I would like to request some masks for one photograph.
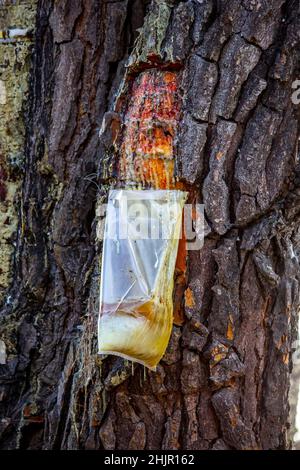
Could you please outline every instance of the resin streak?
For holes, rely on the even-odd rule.
[[[158,189],[169,189],[174,188],[174,170],[175,138],[180,112],[180,101],[178,91],[178,74],[174,72],[151,69],[140,74],[136,79],[132,87],[132,92],[125,118],[125,128],[121,150],[120,169],[121,176],[124,180],[137,183],[144,187],[150,187]]]

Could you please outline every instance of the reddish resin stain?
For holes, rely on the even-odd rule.
[[[1,161],[0,164],[0,202],[4,202],[6,198],[7,192],[6,186],[7,174],[4,168],[2,167],[1,166]]]
[[[134,181],[143,185],[158,189],[174,189],[174,144],[180,113],[180,100],[178,90],[178,73],[174,72],[151,69],[140,74],[136,79],[133,85],[128,108],[125,118],[125,128],[121,150],[120,171],[122,179],[129,181]]]

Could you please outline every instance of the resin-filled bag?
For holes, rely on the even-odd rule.
[[[175,190],[111,190],[109,196],[106,217],[102,265],[100,304],[100,311],[98,327],[99,353],[117,355],[142,364],[152,369],[156,367],[167,347],[171,333],[173,318],[173,280],[179,240],[181,233],[183,207],[188,193]]]

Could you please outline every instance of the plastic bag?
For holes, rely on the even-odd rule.
[[[111,190],[109,196],[106,218],[102,265],[100,304],[100,312],[98,326],[99,353],[117,355],[142,364],[151,369],[155,368],[166,350],[172,329],[173,313],[173,280],[179,240],[181,233],[183,207],[188,193],[174,190]]]

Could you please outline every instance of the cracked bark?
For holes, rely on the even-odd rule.
[[[13,268],[14,279],[1,308],[0,335],[5,348],[5,364],[0,364],[0,448],[88,449],[288,449],[288,394],[299,297],[299,217],[300,179],[297,141],[299,137],[299,108],[291,102],[292,83],[299,75],[299,9],[296,1],[242,2],[236,0],[147,2],[142,0],[109,2],[103,0],[55,2],[40,0],[38,4],[35,46],[31,76],[31,104],[27,119],[26,161],[17,245]],[[166,68],[175,71],[181,79],[182,118],[175,155],[178,178],[192,188],[198,202],[205,202],[208,229],[203,250],[189,253],[186,295],[181,300],[185,316],[185,325],[174,327],[169,347],[156,373],[145,372],[140,366],[132,366],[118,358],[99,359],[96,354],[96,327],[101,247],[96,236],[97,208],[115,178],[114,164],[118,157],[116,147],[132,82],[148,68]],[[137,30],[145,23],[136,44]],[[102,140],[97,136],[102,127]]]

